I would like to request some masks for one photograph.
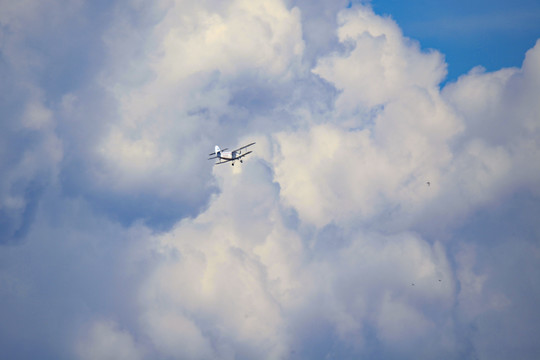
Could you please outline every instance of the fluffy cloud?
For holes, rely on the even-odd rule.
[[[248,118],[259,105],[277,101],[275,92],[291,83],[301,69],[301,57],[304,45],[301,37],[300,14],[297,8],[287,9],[283,3],[274,1],[260,2],[231,1],[218,4],[199,4],[188,6],[183,2],[164,2],[148,9],[133,4],[136,20],[128,13],[118,11],[118,19],[104,36],[108,55],[106,68],[99,74],[99,82],[114,105],[99,135],[85,156],[91,158],[93,166],[85,172],[91,177],[92,196],[100,199],[105,195],[120,201],[130,201],[134,194],[145,197],[142,202],[135,201],[132,207],[140,207],[149,197],[157,201],[153,211],[136,211],[132,218],[142,217],[148,219],[150,224],[169,218],[169,225],[182,216],[193,215],[208,199],[209,190],[214,189],[206,163],[196,160],[208,152],[207,144],[216,141],[233,141],[240,136],[238,128],[250,128]],[[251,88],[260,89],[261,95],[255,95],[255,104],[243,103],[250,94]],[[124,213],[124,209],[117,209],[116,213]]]
[[[398,26],[389,19],[376,16],[371,10],[364,8],[358,8],[353,10],[340,13],[338,35],[339,41],[349,48],[347,56],[334,55],[321,59],[318,65],[313,71],[332,82],[342,93],[335,104],[343,111],[353,111],[362,106],[370,108],[401,96],[404,89],[415,87],[431,91],[444,77],[446,73],[446,67],[439,52],[422,53],[417,42],[404,38]]]
[[[117,325],[111,322],[103,321],[97,321],[91,326],[83,341],[78,346],[79,359],[143,359],[131,335],[119,329]]]
[[[222,180],[222,195],[213,202],[208,211],[193,220],[182,221],[170,233],[156,237],[154,246],[165,259],[141,289],[140,301],[144,310],[144,328],[165,353],[176,356],[190,356],[190,350],[176,342],[177,348],[171,349],[161,342],[161,332],[193,334],[195,343],[202,341],[205,332],[207,344],[200,349],[214,349],[213,357],[288,357],[293,352],[304,357],[310,351],[303,337],[315,323],[336,332],[342,345],[361,351],[363,347],[363,332],[367,326],[378,330],[389,344],[398,339],[403,344],[409,340],[419,341],[436,326],[421,307],[442,307],[441,311],[448,312],[452,305],[453,280],[442,244],[431,245],[411,233],[389,237],[372,233],[356,234],[341,234],[344,230],[330,227],[311,235],[302,235],[303,230],[296,227],[278,201],[279,190],[265,164],[260,162],[246,165],[241,174],[232,177],[228,174],[217,174]],[[334,344],[326,339],[322,345],[330,348]],[[202,353],[194,356],[203,358],[211,355]],[[171,320],[179,329],[168,327]],[[192,330],[187,331],[182,324],[188,324]],[[415,318],[414,326],[407,322]]]
[[[2,124],[2,129],[0,151],[0,169],[2,176],[0,183],[0,243],[9,243],[17,240],[24,236],[33,219],[38,199],[44,188],[50,184],[57,175],[59,168],[59,163],[63,157],[63,151],[61,142],[54,131],[54,121],[52,111],[45,106],[42,93],[36,88],[24,89],[14,88],[28,97],[20,104],[16,104],[17,109],[7,116]]]
[[[460,78],[455,84],[451,84],[444,89],[443,94],[465,120],[469,129],[459,140],[459,145],[475,147],[470,150],[480,155],[483,147],[501,161],[483,168],[491,169],[495,167],[502,168],[501,187],[523,186],[537,193],[538,165],[534,159],[538,156],[539,148],[537,142],[539,133],[538,118],[540,107],[534,99],[534,94],[538,87],[539,72],[538,65],[540,53],[540,42],[527,53],[521,69],[505,69],[492,73],[486,73],[480,68],[473,69],[468,75]],[[485,162],[495,161],[486,157]],[[497,173],[495,168],[491,173]]]
[[[92,20],[103,25],[88,46],[103,58],[85,60],[91,65],[81,81],[54,88],[41,81],[41,70],[11,62],[1,68],[15,92],[2,100],[10,121],[2,121],[0,204],[2,245],[0,249],[0,310],[5,320],[0,328],[2,356],[22,358],[167,358],[218,359],[385,358],[536,358],[540,350],[533,335],[538,331],[537,300],[540,294],[538,255],[539,131],[540,43],[528,52],[522,67],[488,73],[478,68],[440,89],[447,68],[442,55],[404,37],[396,23],[364,6],[342,7],[299,1],[292,5],[276,0],[259,2],[239,1],[188,3],[177,1],[110,5],[108,16]],[[15,38],[42,39],[36,32],[22,30],[36,13],[34,2],[25,7],[11,7],[0,20],[16,34],[3,33],[2,54],[8,60],[35,49]],[[256,140],[255,151],[242,166],[213,165],[205,161],[215,142],[230,147]],[[57,18],[57,28],[73,26],[72,20],[92,9],[73,1]],[[51,54],[38,51],[44,71],[50,68]],[[322,38],[306,32],[317,28],[326,29]]]
[[[279,300],[290,285],[278,283],[287,281],[268,277],[268,270],[260,260],[257,249],[273,239],[279,239],[287,233],[283,228],[275,199],[277,190],[266,167],[253,165],[242,178],[223,178],[223,195],[215,200],[209,210],[194,220],[185,220],[169,233],[155,238],[155,245],[159,252],[166,259],[149,278],[142,290],[140,299],[144,312],[144,323],[151,323],[149,336],[156,339],[159,347],[177,357],[190,356],[203,358],[256,357],[261,356],[280,357],[286,348],[283,331],[284,327]],[[160,344],[160,332],[164,331],[162,319],[176,319],[170,326],[182,326],[175,330],[179,337],[184,331],[182,323],[194,330],[186,332],[196,337],[193,341],[186,339],[189,343],[206,341],[206,345],[196,349],[213,349],[212,353],[192,355],[172,337],[175,348],[169,349],[167,344]],[[272,272],[282,272],[281,266],[276,263]],[[262,251],[263,257],[268,257],[267,251]],[[171,276],[176,280],[167,281]],[[279,284],[272,285],[273,280]]]
[[[299,210],[300,215],[321,226],[332,222],[367,220],[391,209],[402,219],[418,211],[438,192],[443,170],[448,167],[452,159],[449,143],[463,128],[462,121],[442,98],[437,85],[445,73],[441,55],[435,52],[422,53],[417,44],[403,37],[396,24],[389,19],[378,17],[368,9],[362,8],[341,13],[340,40],[352,50],[345,54],[333,54],[321,59],[314,72],[332,83],[341,91],[337,99],[333,122],[312,127],[301,133],[284,133],[276,136],[284,159],[276,163],[276,176],[282,187],[284,200]],[[436,184],[432,189],[425,189],[427,180]]]

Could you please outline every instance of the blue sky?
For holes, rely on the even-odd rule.
[[[434,48],[445,54],[448,65],[448,80],[453,81],[476,66],[482,66],[491,71],[506,67],[516,67],[521,65],[525,51],[534,45],[540,33],[540,3],[534,0],[502,1],[473,0],[469,1],[460,0],[451,2],[415,0],[407,1],[381,1],[373,0],[372,5],[376,13],[389,15],[398,22],[405,35],[419,41],[423,48]]]
[[[532,2],[419,2],[360,2],[312,0],[99,2],[32,0],[0,4],[0,358],[19,359],[437,359],[539,359],[540,285],[540,76],[539,5]],[[257,142],[243,164],[214,166],[207,158],[216,145],[230,148]]]

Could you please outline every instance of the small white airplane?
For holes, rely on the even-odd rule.
[[[234,161],[239,160],[242,164],[243,162],[242,158],[247,155],[253,151],[243,152],[241,151],[255,144],[255,142],[252,143],[248,144],[230,152],[224,151],[228,148],[222,149],[216,145],[215,148],[215,152],[209,154],[210,158],[208,159],[220,159],[215,165],[222,164],[222,163],[231,162],[231,165],[234,166]]]

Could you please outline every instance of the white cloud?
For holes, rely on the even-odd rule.
[[[213,185],[208,172],[208,164],[198,160],[213,149],[213,143],[226,140],[233,141],[240,136],[237,129],[245,127],[249,109],[234,103],[239,96],[235,93],[266,87],[290,87],[290,82],[302,69],[301,60],[303,45],[299,9],[288,9],[281,1],[269,1],[254,3],[247,1],[231,1],[214,6],[202,3],[187,6],[184,2],[161,3],[143,11],[153,15],[137,15],[144,19],[153,18],[149,23],[135,20],[122,12],[118,12],[119,20],[105,35],[108,51],[108,66],[100,75],[99,82],[108,92],[117,107],[117,116],[111,118],[91,153],[94,165],[90,171],[97,193],[105,193],[110,189],[119,194],[143,193],[160,198],[164,203],[170,200],[189,208],[199,208],[207,201],[209,188]],[[275,94],[261,100],[271,102]],[[133,10],[141,10],[135,4]],[[138,21],[147,26],[141,28]]]
[[[338,332],[344,344],[362,349],[362,328],[369,324],[388,336],[388,341],[412,335],[411,328],[418,329],[415,338],[427,333],[430,321],[420,308],[426,305],[442,307],[446,313],[452,305],[453,281],[444,249],[440,244],[433,246],[414,236],[385,237],[375,234],[347,237],[345,245],[329,255],[316,248],[335,247],[337,238],[304,239],[287,225],[288,220],[277,198],[277,190],[264,163],[252,161],[244,165],[242,173],[234,174],[218,172],[223,193],[212,202],[208,211],[193,220],[183,220],[171,233],[154,238],[155,246],[164,258],[162,265],[151,275],[142,290],[140,300],[147,317],[154,319],[150,337],[172,325],[185,323],[184,314],[191,314],[191,327],[204,335],[216,353],[238,352],[271,359],[307,345],[295,341],[308,330],[302,316],[326,319]],[[400,336],[391,320],[394,311],[399,311],[403,319],[418,318],[417,322],[404,328]],[[391,302],[386,308],[378,305],[386,299]],[[288,328],[296,328],[300,333],[289,334]],[[175,355],[187,354],[180,347]],[[167,318],[167,322],[158,322],[159,318]]]
[[[210,71],[219,71],[222,76],[228,78],[252,72],[263,77],[279,78],[287,75],[291,66],[298,62],[303,49],[301,34],[300,14],[297,8],[289,9],[280,1],[267,0],[255,3],[248,1],[237,0],[228,2],[216,8],[197,5],[187,10],[183,2],[176,2],[155,31],[163,36],[159,51],[164,55],[156,57],[153,67],[156,70],[159,82],[173,83],[190,75]]]
[[[272,225],[280,226],[279,213],[275,208],[275,190],[264,167],[259,164],[250,164],[251,168],[232,178],[228,175],[224,179],[224,194],[214,201],[210,210],[196,219],[183,221],[169,233],[156,238],[156,249],[167,259],[149,278],[142,290],[140,300],[150,326],[149,334],[160,347],[161,333],[172,333],[174,328],[181,332],[185,325],[189,324],[190,331],[196,338],[195,343],[203,341],[207,345],[195,348],[211,349],[216,353],[204,353],[195,357],[229,357],[223,354],[244,354],[239,356],[274,358],[284,352],[283,333],[284,328],[279,299],[287,289],[286,279],[279,279],[284,270],[275,262],[269,275],[258,256],[269,257],[266,238],[275,239],[277,229]],[[190,356],[190,352],[179,344],[177,349],[169,352],[175,356]],[[192,320],[186,320],[182,313],[189,314]],[[160,318],[169,319],[164,323]],[[272,261],[280,260],[272,257]]]
[[[536,60],[540,51],[540,46],[538,42],[533,49],[529,50],[521,69],[505,69],[492,73],[474,70],[469,74],[460,78],[455,84],[448,85],[443,92],[444,97],[465,121],[468,130],[456,139],[456,162],[450,173],[452,179],[460,184],[462,195],[456,194],[457,189],[452,193],[453,198],[482,203],[519,189],[526,189],[538,194],[539,190],[537,185],[540,174],[540,168],[536,159],[540,154],[540,148],[537,141],[540,134],[538,126],[540,115],[540,108],[533,95],[540,87],[538,73],[540,69]]]
[[[393,209],[402,217],[416,216],[440,188],[426,189],[426,181],[437,183],[452,158],[448,144],[462,129],[461,121],[441,97],[438,90],[438,83],[444,75],[445,66],[439,53],[422,53],[416,44],[403,37],[397,25],[390,19],[378,17],[367,7],[341,13],[340,40],[352,48],[349,53],[331,55],[322,59],[314,71],[333,83],[342,91],[336,101],[336,111],[331,116],[335,125],[326,124],[313,127],[304,132],[279,134],[276,138],[283,155],[275,161],[276,179],[281,183],[283,200],[298,209],[300,217],[322,226],[335,221],[365,221]],[[370,115],[368,109],[381,107]]]
[[[101,320],[94,323],[90,328],[85,338],[81,340],[77,347],[77,352],[78,358],[82,360],[113,359],[131,359],[135,360],[139,359],[143,359],[143,355],[138,348],[132,336],[126,331],[119,329],[118,325],[110,321]]]
[[[90,83],[52,95],[32,77],[8,77],[15,86],[13,122],[0,124],[9,131],[0,136],[9,146],[1,145],[0,209],[10,229],[1,234],[20,234],[21,243],[0,247],[2,295],[0,307],[9,325],[0,329],[3,356],[18,357],[29,338],[35,345],[26,357],[44,353],[61,358],[224,358],[433,358],[492,357],[516,346],[531,349],[519,354],[532,359],[539,352],[534,338],[509,333],[519,323],[532,333],[537,330],[538,264],[538,169],[540,44],[528,52],[523,67],[489,73],[477,68],[442,90],[438,88],[447,68],[440,53],[422,51],[418,43],[404,37],[397,24],[360,5],[338,12],[337,5],[320,5],[329,12],[311,23],[301,11],[310,7],[303,3],[297,8],[280,1],[242,1],[189,3],[178,1],[116,5],[98,47],[105,55]],[[242,166],[213,165],[205,160],[215,142],[229,147],[255,140],[254,152]],[[303,32],[319,23],[336,33],[319,41]],[[29,194],[32,182],[44,177],[39,196]],[[494,324],[504,330],[504,340],[492,330]],[[154,226],[165,217],[170,227]],[[10,55],[25,53],[26,45]],[[33,201],[34,218],[27,214]]]
[[[386,342],[393,345],[402,346],[407,344],[418,338],[424,338],[435,329],[435,325],[431,323],[421,314],[417,310],[399,302],[395,302],[387,296],[382,300],[380,316],[378,320],[378,325],[381,339]]]
[[[406,89],[419,88],[432,93],[446,74],[446,65],[438,52],[433,51],[426,53],[421,52],[418,43],[404,37],[398,26],[390,19],[377,16],[367,6],[341,12],[339,16],[339,24],[338,35],[340,41],[350,48],[346,54],[334,54],[320,60],[318,65],[313,71],[334,84],[342,92],[335,105],[346,114],[385,103],[402,96]]]
[[[64,156],[62,143],[54,131],[55,122],[52,116],[52,111],[44,105],[43,94],[37,89],[32,88],[22,93],[28,96],[23,107],[22,113],[12,114],[2,126],[4,131],[0,135],[2,142],[0,146],[0,170],[2,174],[0,182],[0,215],[6,219],[0,228],[0,243],[9,242],[18,236],[17,234],[23,235],[32,220],[36,198],[44,187],[54,182],[59,171],[59,165]],[[12,153],[12,149],[20,150]]]

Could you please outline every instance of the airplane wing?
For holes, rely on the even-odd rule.
[[[217,153],[213,152],[209,154],[209,156],[216,155],[216,154]],[[225,151],[229,149],[227,148],[223,148],[225,149],[221,149],[221,151]]]
[[[232,161],[233,161],[233,159],[221,159],[223,160],[219,160],[221,161],[214,164],[217,165],[225,163]],[[235,160],[237,159],[234,159],[234,161]]]
[[[256,144],[256,142],[252,142],[254,143],[251,143],[247,145],[241,147],[233,151],[233,152],[237,152],[238,151],[246,148],[255,144]]]
[[[252,153],[252,151],[248,151],[250,152],[247,152],[243,154],[240,154],[242,155],[236,157],[235,160],[239,159],[251,153]]]

